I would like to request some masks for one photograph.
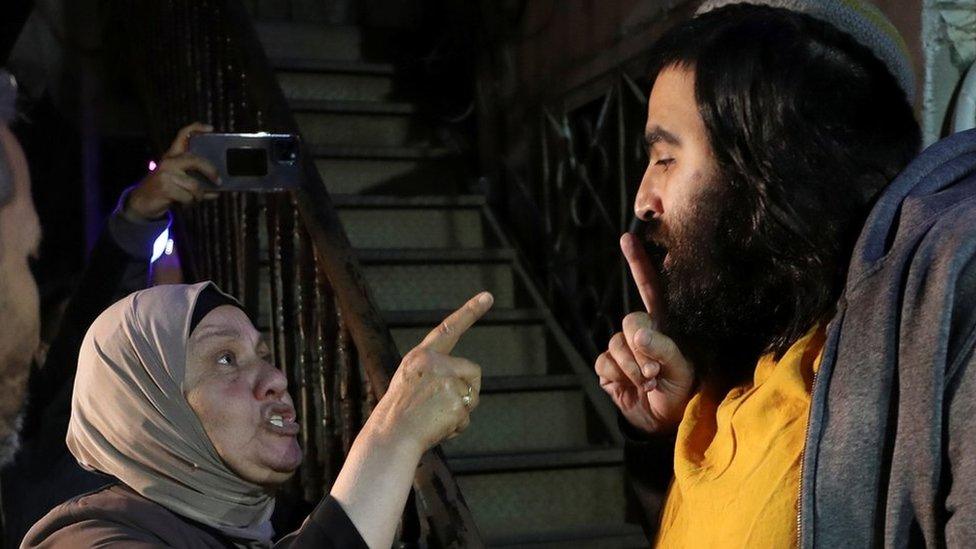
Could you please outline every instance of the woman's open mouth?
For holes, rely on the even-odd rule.
[[[263,425],[269,430],[277,434],[285,436],[294,436],[300,431],[300,425],[296,421],[296,414],[294,408],[288,405],[279,403],[275,403],[265,407],[262,414],[263,420]]]

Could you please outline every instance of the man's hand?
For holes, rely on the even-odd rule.
[[[629,314],[623,319],[623,331],[615,334],[611,339],[607,351],[598,357],[595,366],[602,387],[611,397],[629,423],[638,429],[650,434],[670,434],[677,429],[695,384],[693,367],[670,338],[657,330],[658,300],[656,275],[643,248],[633,235],[625,234],[621,239],[621,248],[627,260],[646,310]]]
[[[490,293],[484,292],[472,298],[463,306],[449,316],[416,347],[406,354],[386,393],[377,405],[364,430],[387,439],[391,437],[421,453],[445,439],[455,437],[470,424],[469,414],[478,404],[481,382],[481,368],[471,361],[450,355],[462,335],[489,310],[494,301]]]
[[[161,218],[175,204],[191,204],[216,198],[219,193],[205,191],[198,180],[190,175],[191,171],[197,172],[216,184],[220,184],[217,169],[207,160],[187,152],[189,138],[195,134],[212,132],[214,127],[197,122],[183,128],[179,131],[170,148],[157,165],[156,169],[148,174],[130,193],[123,209],[123,214],[128,218],[135,221],[147,221]]]

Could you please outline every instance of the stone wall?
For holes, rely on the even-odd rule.
[[[976,0],[925,0],[922,12],[922,23],[921,42],[924,53],[924,81],[922,92],[921,118],[925,143],[929,144],[946,134],[949,130],[961,80],[976,60]]]

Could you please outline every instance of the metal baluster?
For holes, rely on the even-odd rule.
[[[296,317],[295,310],[296,298],[295,283],[295,224],[294,211],[290,197],[284,194],[279,194],[276,198],[278,234],[280,248],[278,254],[280,261],[278,268],[280,295],[281,340],[283,345],[282,361],[279,366],[287,375],[291,386],[296,387],[300,381],[299,372],[295,371],[296,346],[295,337],[296,333],[295,326]]]
[[[213,42],[211,34],[205,29],[212,28],[211,23],[215,16],[217,10],[210,0],[199,0],[201,8],[199,19],[201,27],[201,58],[200,65],[202,69],[202,86],[200,98],[203,105],[202,116],[207,123],[214,124],[213,100],[212,90],[216,88],[213,82],[214,72],[212,49],[213,51]]]
[[[241,270],[243,283],[242,302],[247,310],[252,312],[260,323],[264,320],[260,315],[264,309],[260,305],[260,274],[259,263],[261,255],[261,227],[260,220],[261,206],[259,199],[263,201],[263,197],[259,197],[246,192],[242,197],[243,204],[242,233],[242,243],[243,249]]]
[[[225,68],[225,91],[224,104],[227,110],[227,131],[232,132],[237,132],[239,127],[237,116],[238,111],[237,106],[239,98],[239,69],[233,61],[232,53],[233,51],[233,42],[229,32],[224,36],[223,45],[225,54],[224,58]]]
[[[298,267],[295,271],[296,305],[296,318],[298,322],[297,335],[299,350],[296,354],[297,361],[296,368],[300,383],[298,387],[298,406],[301,416],[301,445],[304,451],[304,458],[301,473],[301,483],[306,501],[313,502],[320,498],[321,473],[315,441],[321,430],[315,424],[316,414],[314,386],[315,340],[315,281],[314,258],[308,236],[301,225],[294,223],[294,237]]]
[[[235,285],[234,262],[233,254],[234,246],[234,239],[231,207],[232,203],[232,197],[225,193],[221,193],[217,205],[220,211],[222,229],[222,233],[220,241],[221,245],[221,262],[222,268],[221,287],[227,287],[229,291],[233,291]]]
[[[213,19],[211,23],[216,32],[212,37],[214,44],[214,56],[213,61],[215,81],[215,95],[212,101],[214,108],[214,116],[215,126],[218,131],[229,131],[230,125],[227,119],[226,101],[225,94],[227,79],[225,61],[226,56],[225,45],[225,33],[224,22],[220,20],[219,10],[215,9]]]
[[[361,404],[360,408],[359,417],[364,419],[368,418],[377,402],[376,396],[368,376],[363,366],[364,362],[357,352],[357,361],[356,359],[357,368],[356,373],[359,378],[360,382],[359,392],[361,396],[359,400]]]
[[[243,255],[242,227],[243,219],[243,212],[241,207],[242,199],[241,193],[234,192],[228,198],[229,205],[230,227],[230,242],[231,270],[230,283],[232,292],[243,304],[243,272],[241,268],[241,259]]]
[[[285,362],[285,344],[283,338],[283,315],[282,302],[283,298],[281,284],[281,251],[280,228],[278,221],[278,207],[279,195],[267,195],[266,200],[266,217],[268,240],[269,262],[269,278],[271,294],[271,306],[272,350],[274,354],[276,364],[280,366]]]
[[[210,279],[210,268],[208,256],[208,227],[204,208],[200,207],[195,207],[191,209],[197,220],[197,231],[193,237],[196,241],[198,253],[196,255],[198,271],[197,275],[204,279]]]
[[[217,213],[217,206],[212,200],[199,205],[203,212],[205,222],[206,236],[205,248],[209,265],[207,279],[211,280],[220,286],[221,285],[220,274],[220,263],[219,259],[220,235],[219,219]]]
[[[336,383],[338,390],[338,394],[341,436],[341,445],[343,457],[348,454],[359,426],[357,414],[358,403],[356,399],[357,385],[354,379],[357,362],[350,335],[345,323],[341,308],[336,308],[338,318],[337,359]]]
[[[319,361],[316,367],[319,410],[319,418],[321,430],[318,440],[320,461],[324,472],[322,482],[323,493],[329,492],[342,463],[341,445],[337,433],[337,377],[339,349],[338,309],[335,296],[324,274],[320,269],[320,264],[316,256],[315,268],[316,330],[316,348]]]

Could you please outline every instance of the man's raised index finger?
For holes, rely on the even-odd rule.
[[[645,250],[635,235],[626,232],[621,238],[620,243],[621,249],[627,261],[642,300],[646,311],[653,316],[657,307],[657,281],[655,272]]]
[[[493,303],[493,296],[488,292],[483,292],[470,299],[467,303],[450,315],[425,337],[419,346],[444,354],[452,352],[460,337],[478,320],[490,309]]]

